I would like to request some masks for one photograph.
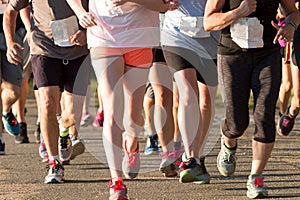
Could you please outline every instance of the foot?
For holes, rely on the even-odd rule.
[[[162,172],[165,177],[176,177],[178,173],[177,174],[178,168],[176,164],[176,157],[174,153],[172,152],[162,152],[160,155],[160,156],[162,159],[161,163],[160,164],[159,171]]]
[[[186,160],[188,161],[182,162],[179,166],[179,167],[182,171],[181,170],[180,175],[179,182],[183,183],[187,183],[192,182],[198,184],[206,184],[210,182],[210,176],[208,173],[204,164],[204,159],[201,160],[200,164],[198,164],[195,158],[191,157]]]
[[[123,171],[125,177],[129,179],[132,179],[136,178],[139,172],[140,168],[140,161],[139,144],[137,147],[136,151],[132,153],[129,153],[127,150],[126,143],[126,139],[125,141],[124,148],[125,152],[122,163],[122,167]]]
[[[221,149],[218,155],[217,160],[217,166],[220,173],[224,176],[230,176],[233,174],[234,174],[236,166],[236,155],[235,157],[236,150],[233,150],[226,147],[223,140],[221,142]]]
[[[258,174],[252,174],[254,175],[249,175],[247,183],[247,197],[253,199],[258,198],[262,198],[268,196],[268,194],[267,189],[264,183],[264,179],[262,175]]]
[[[95,127],[103,127],[104,119],[104,111],[102,110],[103,111],[98,111],[94,120],[93,125]]]
[[[81,126],[86,127],[92,124],[93,123],[93,119],[92,115],[91,115],[88,113],[84,113],[82,116],[80,124]]]
[[[76,156],[83,154],[85,150],[85,146],[81,139],[78,139],[76,138],[71,140],[72,146],[72,154],[70,159],[72,160],[75,159]]]
[[[20,129],[19,124],[17,120],[13,114],[11,110],[5,115],[3,115],[2,119],[5,130],[11,135],[16,136],[20,134]]]
[[[127,194],[127,189],[125,185],[123,184],[122,179],[123,178],[119,178],[117,179],[110,179],[109,185],[108,186],[110,191],[110,195],[109,200],[126,200],[128,199]]]
[[[47,184],[58,183],[62,183],[64,180],[64,168],[62,164],[57,160],[49,160],[48,164],[49,166],[48,174],[45,178],[45,183]]]
[[[145,148],[144,154],[147,155],[154,155],[159,154],[158,139],[158,138],[157,134],[153,134],[153,135],[147,137],[147,142]]]
[[[296,118],[298,114],[298,111],[296,115],[292,116],[289,111],[290,111],[290,106],[287,110],[281,117],[278,124],[277,129],[278,134],[282,136],[287,136],[292,131],[295,121]]]
[[[30,143],[27,133],[27,124],[25,122],[21,122],[20,124],[19,122],[20,128],[20,134],[15,137],[15,143],[19,144],[26,143]]]

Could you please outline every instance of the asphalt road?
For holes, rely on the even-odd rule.
[[[27,120],[29,132],[30,144],[15,144],[13,137],[5,133],[4,138],[6,142],[6,156],[0,156],[0,199],[10,199],[14,200],[33,199],[69,199],[80,200],[87,199],[91,200],[98,199],[108,199],[109,195],[109,191],[107,187],[110,176],[105,157],[102,142],[101,133],[102,129],[92,127],[82,128],[80,132],[81,136],[85,143],[86,149],[85,153],[71,161],[71,165],[65,166],[65,183],[61,184],[49,185],[42,183],[47,172],[45,164],[41,162],[38,152],[39,144],[35,143],[33,132],[35,128],[36,114],[36,107],[34,99],[29,99],[26,106],[28,111],[27,116]],[[216,165],[216,160],[219,150],[219,123],[223,116],[223,110],[218,108],[206,149],[207,154],[206,163],[207,169],[211,176],[211,180],[210,184],[202,185],[197,185],[192,183],[184,184],[178,182],[178,178],[165,178],[158,170],[160,159],[158,155],[146,156],[142,153],[142,167],[141,172],[136,180],[124,180],[127,186],[130,199],[147,199],[151,200],[162,199],[231,199],[246,199],[246,181],[250,171],[251,159],[251,140],[253,128],[253,121],[245,134],[239,140],[239,147],[237,151],[237,166],[236,173],[231,177],[226,178],[221,176],[218,171]],[[265,181],[269,189],[269,197],[273,199],[300,199],[300,136],[299,121],[297,121],[294,131],[287,137],[278,137],[271,157],[265,171]],[[145,139],[141,136],[140,143],[141,151],[143,151],[145,144]]]

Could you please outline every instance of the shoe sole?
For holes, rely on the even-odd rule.
[[[15,143],[18,144],[27,144],[31,142],[29,140],[21,141],[15,140]]]
[[[85,147],[83,143],[81,142],[77,142],[79,143],[76,143],[73,145],[72,146],[73,151],[71,155],[71,159],[70,157],[71,160],[75,159],[75,157],[84,153],[85,149]]]
[[[5,131],[10,135],[13,136],[18,136],[20,134],[20,130],[19,133],[15,134],[9,131],[8,130],[7,125],[6,127],[5,123],[3,123]]]
[[[54,178],[49,181],[46,181],[46,179],[44,183],[49,184],[59,184],[65,182],[62,180],[58,180]]]
[[[145,155],[158,155],[160,153],[156,151],[152,151],[150,152],[144,152]]]
[[[267,192],[263,193],[261,192],[257,193],[253,193],[255,194],[249,192],[248,190],[247,193],[247,197],[251,199],[262,198],[264,198],[268,196],[268,193]]]
[[[164,177],[168,177],[166,178],[172,177],[176,177],[178,175],[177,170],[178,170],[175,165],[174,163],[173,165],[173,169],[172,167],[172,163],[171,165],[164,167],[160,168],[159,171],[163,173]]]
[[[204,174],[199,176],[196,176],[185,171],[182,171],[180,174],[179,182],[184,183],[190,183],[192,182],[196,184],[208,184],[210,183],[210,179],[208,174]]]

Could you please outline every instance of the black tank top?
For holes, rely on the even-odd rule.
[[[257,0],[257,10],[248,17],[257,17],[260,21],[264,28],[263,37],[264,47],[259,49],[273,48],[279,48],[279,45],[274,45],[273,42],[274,37],[276,36],[277,30],[272,26],[271,21],[276,22],[276,15],[280,0]],[[230,31],[230,25],[221,30],[221,36],[220,43],[218,47],[218,53],[220,54],[229,55],[234,54],[238,54],[244,51],[257,51],[258,49],[243,49],[239,47],[236,43],[232,41]],[[232,10],[236,8],[241,4],[241,0],[226,0],[222,11],[225,12]]]

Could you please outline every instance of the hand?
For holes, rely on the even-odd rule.
[[[93,14],[88,12],[86,12],[82,14],[78,17],[79,21],[79,24],[84,28],[86,28],[97,25],[96,20],[95,22],[95,18]]]
[[[83,46],[87,44],[87,42],[86,31],[84,30],[78,30],[77,32],[70,37],[70,42],[73,44],[75,44],[79,46]]]
[[[256,11],[257,3],[257,1],[255,0],[243,0],[238,8],[241,14],[241,17],[246,17],[250,15],[252,13]]]
[[[7,52],[6,51],[7,60],[11,63],[17,65],[21,63],[22,59],[22,57],[20,51],[24,50],[24,49],[20,44],[16,43],[11,43],[13,44],[8,45]]]
[[[293,39],[295,28],[292,26],[288,24],[284,26],[280,26],[273,21],[272,22],[271,21],[272,25],[272,26],[276,28],[277,29],[277,33],[273,41],[274,44],[276,44],[279,39],[282,40],[287,41],[291,41]]]
[[[169,8],[167,9],[171,11],[177,9],[178,8],[180,4],[179,5],[179,0],[172,0],[167,4]]]

